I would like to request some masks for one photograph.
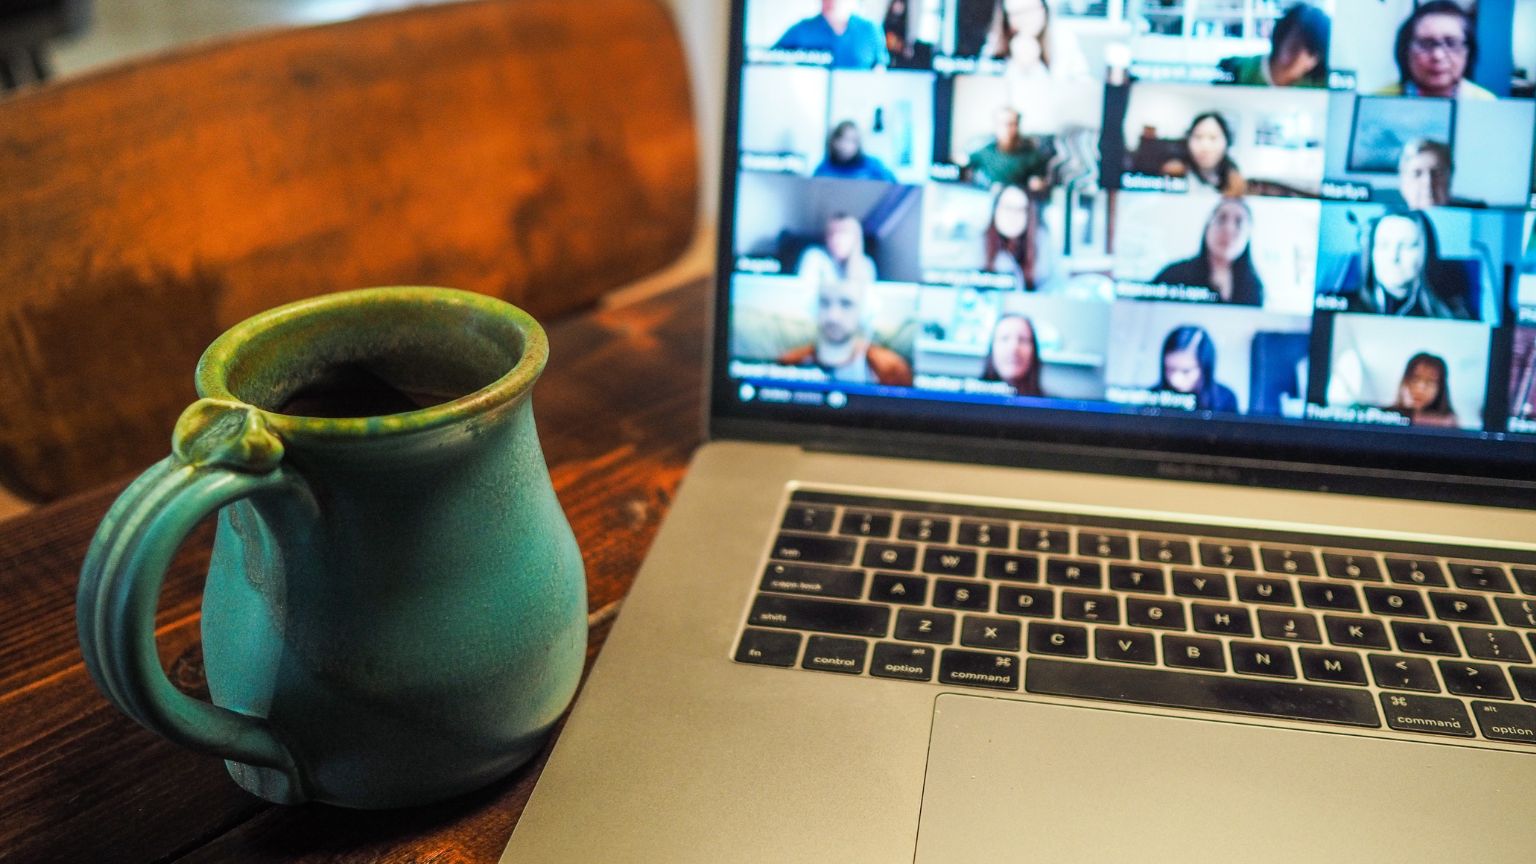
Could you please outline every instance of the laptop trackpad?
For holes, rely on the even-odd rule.
[[[1271,729],[1226,722],[1162,717],[1089,707],[1072,707],[947,694],[936,699],[915,864],[1030,862],[1283,862],[1528,861],[1536,844],[1536,821],[1528,813],[1536,786],[1536,757],[1330,733]]]

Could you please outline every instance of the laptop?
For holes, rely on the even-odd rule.
[[[710,441],[700,449],[504,855],[515,862],[1529,861],[1536,851],[1536,321],[1532,0],[1481,0],[1473,13],[1454,3],[1365,0],[1167,4],[1116,0],[736,0],[730,32],[718,283],[708,385]]]

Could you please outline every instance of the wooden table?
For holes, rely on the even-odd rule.
[[[0,524],[0,861],[35,862],[476,862],[497,860],[532,790],[548,753],[493,786],[449,803],[414,810],[370,814],[314,805],[285,808],[254,799],[232,783],[220,759],[183,750],[139,727],[107,702],[88,677],[76,642],[74,598],[80,566],[96,526],[124,483],[75,496]],[[550,324],[551,364],[535,391],[535,414],[554,483],[584,554],[593,624],[587,657],[590,668],[700,438],[702,341],[708,283],[694,280],[643,300],[596,310]],[[160,652],[174,683],[206,699],[199,640],[201,593],[212,529],[207,523],[191,538],[167,577],[158,620]]]

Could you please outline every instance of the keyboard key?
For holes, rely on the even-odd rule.
[[[1364,589],[1367,602],[1371,612],[1385,616],[1428,618],[1429,613],[1422,596],[1413,589],[1369,586]]]
[[[1524,706],[1473,701],[1472,712],[1485,737],[1494,740],[1536,745],[1536,708]]]
[[[908,680],[927,681],[932,679],[936,656],[936,649],[920,646],[883,642],[875,645],[870,663],[870,674],[876,677],[895,678]]]
[[[1382,581],[1381,571],[1374,558],[1368,555],[1358,555],[1343,553],[1323,553],[1323,558],[1325,571],[1329,577],[1367,581]]]
[[[1046,579],[1051,584],[1073,587],[1099,589],[1103,584],[1103,569],[1101,564],[1095,561],[1087,561],[1072,559],[1049,558],[1046,564]]]
[[[830,506],[808,505],[791,505],[786,511],[781,527],[785,530],[824,533],[832,531],[835,509]]]
[[[1391,627],[1397,642],[1399,650],[1412,653],[1456,655],[1460,653],[1452,633],[1449,628],[1439,625],[1392,621]]]
[[[1066,530],[1044,527],[1023,525],[1018,529],[1017,548],[1022,550],[1061,555],[1070,554],[1069,534]]]
[[[1194,629],[1200,632],[1229,635],[1252,636],[1253,632],[1249,611],[1245,607],[1231,606],[1222,606],[1194,603],[1191,607]]]
[[[1288,678],[1296,678],[1295,666],[1289,648],[1262,643],[1234,641],[1230,645],[1233,671],[1243,674]]]
[[[1299,591],[1303,604],[1309,608],[1327,610],[1361,612],[1361,606],[1355,586],[1303,580],[1299,585]]]
[[[1522,568],[1511,568],[1512,574],[1521,593],[1528,595],[1536,595],[1536,569]]]
[[[899,540],[945,544],[950,542],[952,523],[950,519],[943,517],[921,516],[904,516],[899,523],[898,532]]]
[[[1536,629],[1536,600],[1509,598],[1495,598],[1505,625],[1519,628]]]
[[[1536,702],[1536,669],[1515,667],[1510,669],[1510,676],[1521,699],[1530,702]]]
[[[857,546],[856,541],[810,535],[781,534],[776,538],[770,557],[793,562],[847,565],[854,563]]]
[[[1078,537],[1078,555],[1117,559],[1131,559],[1130,537],[1117,533],[1080,530]]]
[[[885,539],[890,536],[894,519],[893,515],[887,512],[846,510],[840,524],[839,533],[843,535]]]
[[[1290,584],[1287,580],[1265,577],[1239,575],[1236,579],[1238,600],[1250,603],[1295,606],[1295,598]]]
[[[1024,588],[1004,585],[999,586],[996,611],[1001,614],[1009,614],[1036,617],[1055,617],[1055,593],[1049,589]]]
[[[1367,727],[1380,727],[1380,721],[1368,691],[1284,681],[1276,681],[1197,674],[1114,665],[1091,665],[1031,657],[1027,662],[1026,691],[1031,693],[1134,703],[1195,710],[1254,715]]]
[[[760,590],[772,592],[854,599],[860,599],[863,593],[864,571],[775,563],[769,563],[760,584]]]
[[[861,563],[866,568],[909,571],[915,568],[917,557],[917,547],[912,545],[871,542],[866,544]]]
[[[1252,548],[1246,544],[1221,542],[1203,542],[1199,546],[1201,566],[1222,569],[1253,571],[1257,569]]]
[[[1512,590],[1508,576],[1500,564],[1473,564],[1452,562],[1450,566],[1452,577],[1457,586],[1466,590],[1489,591],[1511,594]]]
[[[1459,631],[1468,655],[1475,659],[1521,663],[1531,663],[1531,657],[1519,635],[1512,631],[1464,627],[1460,627]]]
[[[1388,724],[1394,730],[1473,738],[1475,734],[1464,706],[1460,700],[1440,697],[1382,693],[1380,699]]]
[[[755,599],[747,622],[753,626],[816,631],[837,634],[882,637],[886,634],[891,610],[883,606],[772,595],[760,595]]]
[[[1428,593],[1436,616],[1444,620],[1492,624],[1496,623],[1491,609],[1486,599],[1481,596],[1432,591]]]
[[[977,571],[978,553],[971,550],[943,547],[929,547],[925,552],[923,560],[923,570],[929,574],[954,576],[975,576]]]
[[[1193,571],[1174,570],[1173,575],[1173,587],[1175,595],[1208,599],[1230,600],[1230,593],[1227,578],[1224,574]]]
[[[1034,622],[1030,622],[1028,629],[1028,645],[1030,653],[1078,657],[1087,657],[1087,630],[1081,627]]]
[[[959,525],[956,542],[960,545],[996,548],[1008,548],[1010,540],[1010,530],[1007,524],[999,522],[979,522],[962,520]]]
[[[1421,559],[1386,557],[1386,564],[1392,581],[1401,584],[1437,587],[1444,587],[1448,585],[1443,569],[1439,563],[1431,559]]]
[[[1447,690],[1457,695],[1498,699],[1514,699],[1509,684],[1500,667],[1490,664],[1473,663],[1456,660],[1439,660],[1438,665]]]
[[[1196,637],[1187,637],[1163,635],[1163,652],[1166,665],[1175,667],[1222,672],[1226,671],[1225,659],[1222,644],[1219,640]]]
[[[1143,537],[1138,540],[1137,549],[1140,560],[1171,565],[1193,565],[1193,551],[1189,541],[1180,539],[1147,537]]]
[[[1162,594],[1166,592],[1164,572],[1160,567],[1150,567],[1115,564],[1109,566],[1109,585],[1112,590],[1143,593]]]
[[[958,582],[946,580],[939,580],[934,584],[933,605],[938,607],[976,611],[989,611],[991,586],[986,583]]]
[[[1389,689],[1424,691],[1435,693],[1440,692],[1438,680],[1429,661],[1424,659],[1391,655],[1371,654],[1369,658],[1372,674],[1378,686]]]
[[[1155,637],[1151,634],[1105,628],[1099,628],[1095,633],[1095,655],[1099,660],[1144,664],[1152,665],[1156,663],[1156,648]]]
[[[979,687],[1018,691],[1020,666],[1018,658],[1011,656],[956,649],[947,649],[942,652],[938,682],[945,684]]]
[[[956,624],[955,616],[949,613],[926,610],[911,610],[905,609],[899,611],[895,627],[894,638],[902,640],[940,644],[949,644],[953,642]]]
[[[1368,683],[1363,663],[1358,655],[1353,653],[1303,647],[1298,650],[1303,676],[1310,680],[1364,686]]]
[[[1119,625],[1120,621],[1118,600],[1114,595],[1074,592],[1068,591],[1061,594],[1062,617],[1068,620]]]
[[[988,553],[985,560],[984,570],[986,578],[1032,582],[1038,582],[1040,578],[1040,564],[1037,556],[996,553]]]
[[[1316,618],[1308,613],[1264,609],[1258,611],[1260,634],[1263,638],[1279,641],[1321,643],[1322,641]]]
[[[1021,622],[1014,620],[965,616],[962,622],[960,644],[969,647],[1005,651],[1019,651],[1022,628]]]
[[[802,636],[798,633],[779,631],[760,630],[748,628],[743,633],[734,658],[739,662],[786,667],[792,667],[797,656]]]
[[[1325,615],[1324,624],[1330,644],[1360,648],[1391,649],[1384,625],[1379,620]]]
[[[1126,613],[1127,623],[1133,626],[1182,630],[1186,628],[1186,618],[1183,605],[1180,601],[1154,600],[1136,597],[1126,598]]]
[[[802,668],[858,675],[862,673],[869,644],[862,640],[825,636],[811,636],[807,641],[805,655],[801,663]]]
[[[911,605],[920,605],[926,602],[928,587],[928,580],[920,576],[898,574],[876,573],[871,581],[870,600]]]
[[[1293,575],[1314,576],[1319,574],[1315,554],[1310,550],[1273,547],[1261,547],[1261,557],[1265,571]]]

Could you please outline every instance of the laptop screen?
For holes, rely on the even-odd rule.
[[[1536,460],[1536,0],[808,0],[747,0],[736,5],[722,219],[722,283],[714,396],[716,416],[836,427],[902,429],[1023,440],[1089,441],[1218,455],[1283,455],[1429,471],[1498,473]]]

